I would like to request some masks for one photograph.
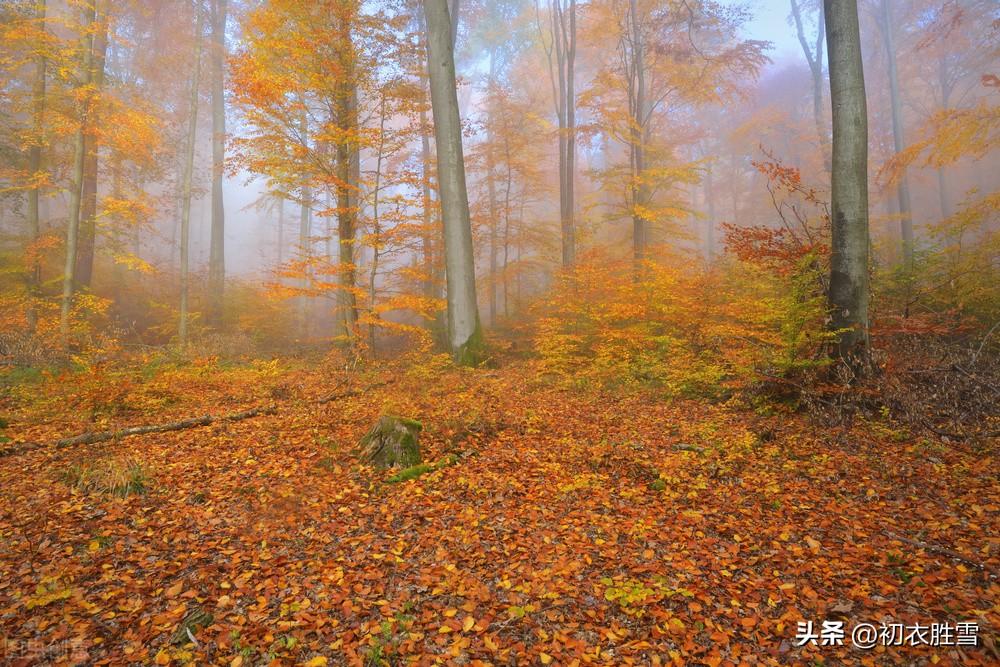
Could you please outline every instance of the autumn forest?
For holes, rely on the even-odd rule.
[[[997,665],[1000,658],[1000,9],[995,0],[0,0],[0,665],[362,665]]]

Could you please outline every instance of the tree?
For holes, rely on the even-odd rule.
[[[452,34],[453,28],[446,0],[424,0],[427,29],[427,54],[438,163],[438,179],[443,217],[447,281],[448,340],[453,357],[460,363],[473,364],[480,360],[482,352],[482,336],[477,307],[473,248],[462,140],[462,132],[457,95]]]
[[[189,106],[189,125],[183,167],[180,236],[180,310],[178,336],[180,347],[185,347],[188,340],[189,316],[189,266],[190,216],[198,110],[201,63],[202,33],[202,13],[199,0],[195,0],[194,9],[196,16],[195,39],[194,68],[191,80]]]
[[[39,208],[39,199],[41,188],[38,182],[41,176],[42,138],[44,122],[46,95],[46,65],[47,61],[44,50],[39,48],[35,56],[35,68],[32,92],[32,120],[34,136],[29,151],[28,169],[33,185],[28,191],[28,223],[32,245],[38,244],[41,236],[41,230]],[[34,256],[29,265],[30,274],[29,279],[32,302],[27,311],[27,320],[29,332],[34,334],[38,317],[34,302],[38,296],[41,284],[41,264],[37,255],[37,250],[33,250]],[[36,7],[35,17],[38,24],[38,29],[45,36],[46,4],[45,0],[38,0]]]
[[[867,161],[868,149],[867,105],[865,91],[857,4],[856,0],[824,0],[825,6],[832,115],[831,226],[832,230],[829,299],[832,312],[832,327],[838,334],[837,354],[857,373],[861,374],[869,349],[868,309],[869,305],[869,238]]]
[[[212,66],[212,188],[211,230],[208,279],[209,303],[209,317],[217,322],[221,316],[223,303],[225,280],[225,212],[223,192],[223,175],[225,156],[225,137],[226,133],[224,80],[225,80],[227,0],[211,0],[212,42],[211,60]]]
[[[826,171],[830,172],[830,148],[828,135],[823,116],[823,86],[824,82],[823,69],[823,52],[825,32],[823,7],[821,2],[818,11],[815,43],[812,47],[806,37],[801,7],[798,0],[790,0],[793,19],[796,27],[797,36],[810,70],[812,84],[813,110],[814,120]]]
[[[879,26],[882,33],[887,61],[894,149],[896,154],[902,152],[905,144],[902,114],[902,106],[896,55],[893,17],[888,0],[880,0],[880,17]],[[913,270],[914,237],[912,215],[909,189],[905,173],[901,173],[896,182],[899,211],[903,263],[906,270]]]
[[[563,268],[574,265],[576,253],[575,222],[576,97],[575,90],[575,72],[577,45],[576,0],[568,0],[565,7],[563,0],[549,0],[549,15],[550,39],[547,43],[543,32],[542,41],[548,60],[553,99],[558,122],[560,211],[562,260]]]
[[[93,46],[94,40],[91,27],[95,20],[95,6],[85,4],[80,11],[80,37],[79,41],[80,63],[77,89],[79,93],[77,105],[77,126],[74,133],[72,171],[70,187],[69,216],[66,234],[65,258],[60,315],[60,330],[64,345],[68,345],[70,332],[70,319],[76,280],[76,259],[79,243],[81,208],[81,196],[86,156],[85,135],[93,99],[91,87]]]
[[[78,286],[90,287],[93,276],[94,259],[96,242],[98,185],[101,126],[103,122],[101,115],[102,110],[98,100],[104,86],[108,43],[109,0],[103,0],[95,3],[95,21],[90,29],[93,30],[90,80],[95,101],[91,106],[88,130],[85,135],[85,155],[81,199],[79,242],[76,259],[76,272],[75,279]]]

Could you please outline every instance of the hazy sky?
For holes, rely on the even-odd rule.
[[[754,39],[769,41],[773,43],[773,49],[768,55],[776,62],[784,59],[801,57],[800,48],[793,26],[789,25],[787,19],[790,14],[790,0],[750,0],[750,9],[754,16],[753,20],[746,26],[747,36]]]

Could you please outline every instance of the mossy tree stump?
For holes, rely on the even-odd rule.
[[[407,468],[420,464],[422,460],[418,437],[423,425],[418,421],[401,417],[384,415],[378,421],[359,443],[363,459],[382,469],[397,467]]]

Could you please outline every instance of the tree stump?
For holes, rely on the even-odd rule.
[[[422,460],[417,434],[423,429],[421,423],[415,420],[394,416],[385,415],[381,417],[368,433],[360,441],[361,454],[364,459],[381,469],[396,467],[406,468],[420,464]]]

